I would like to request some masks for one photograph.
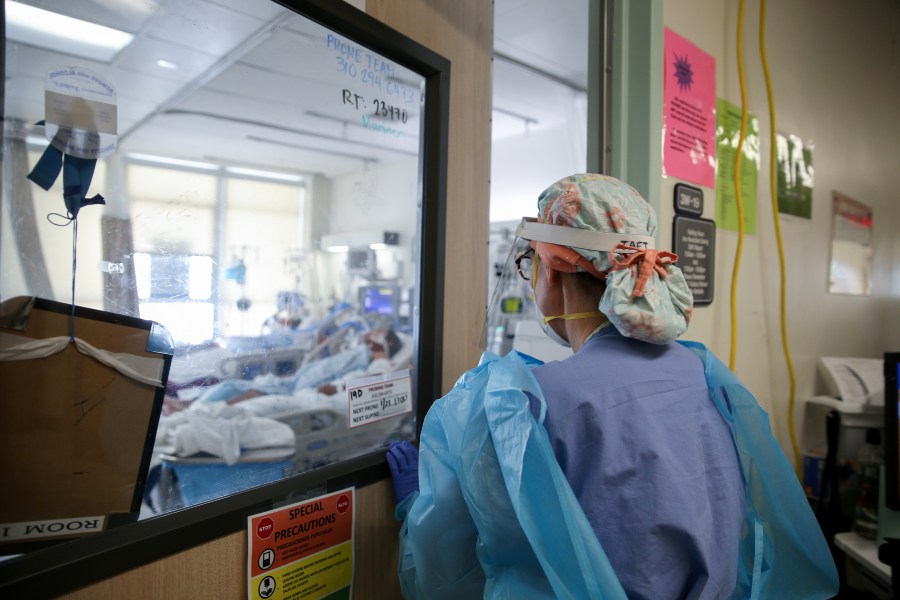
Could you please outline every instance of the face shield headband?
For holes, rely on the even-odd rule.
[[[517,228],[516,236],[530,241],[541,258],[549,267],[562,272],[575,272],[580,268],[601,280],[606,280],[606,273],[598,270],[594,264],[573,248],[611,253],[615,251],[646,250],[655,248],[654,238],[648,235],[607,232],[598,232],[589,230],[543,223],[534,218],[523,217]]]
[[[608,232],[601,232],[540,222],[536,218],[522,217],[516,231],[516,236],[531,241],[537,241],[575,248],[606,252],[610,252],[619,244],[640,250],[655,249],[654,237],[648,235]]]

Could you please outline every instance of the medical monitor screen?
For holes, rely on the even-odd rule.
[[[364,307],[365,312],[386,315],[396,315],[397,309],[399,290],[395,287],[372,286],[361,289],[360,293],[362,306]]]
[[[900,403],[898,399],[900,384],[900,353],[885,353],[884,357],[885,397],[884,429],[885,435],[885,502],[888,508],[895,510],[900,510]]]

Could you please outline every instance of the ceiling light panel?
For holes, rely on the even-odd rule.
[[[19,2],[5,1],[6,20],[6,39],[20,43],[52,50],[66,55],[75,56],[106,63],[111,62],[118,52],[133,40],[134,36],[130,33],[46,10]]]

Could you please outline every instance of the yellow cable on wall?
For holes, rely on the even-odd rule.
[[[735,370],[737,349],[737,287],[744,236],[744,216],[741,185],[741,162],[747,122],[747,99],[742,47],[743,41],[742,35],[745,0],[740,0],[737,27],[737,63],[741,97],[741,125],[739,139],[734,161],[733,174],[738,224],[738,240],[735,255],[732,276],[730,302],[731,318],[730,322],[731,328],[730,344],[729,367],[733,372]]]
[[[759,44],[760,53],[765,79],[769,110],[770,138],[769,180],[774,224],[778,250],[780,273],[780,310],[782,342],[788,373],[790,389],[789,393],[788,420],[790,438],[795,460],[795,467],[799,478],[801,471],[801,459],[795,432],[794,415],[796,381],[789,347],[787,331],[785,259],[779,217],[776,179],[777,171],[776,158],[777,154],[776,137],[776,116],[770,74],[766,54],[765,35],[766,13],[766,0],[761,0],[760,11]]]

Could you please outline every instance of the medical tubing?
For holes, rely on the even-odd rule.
[[[786,290],[785,257],[781,232],[778,206],[776,178],[776,115],[770,73],[766,56],[765,34],[766,14],[766,0],[761,0],[760,11],[759,44],[760,54],[765,80],[769,111],[770,139],[769,178],[774,227],[776,236],[779,260],[780,276],[780,311],[782,344],[788,373],[790,390],[789,394],[788,417],[789,432],[794,458],[794,466],[799,478],[801,471],[801,460],[797,440],[794,421],[794,410],[796,397],[796,380],[789,347],[787,328],[786,307]]]
[[[739,140],[734,159],[733,174],[735,197],[737,209],[738,231],[738,238],[732,275],[730,302],[731,324],[729,367],[734,372],[736,365],[737,341],[737,288],[744,237],[744,216],[741,187],[741,170],[742,151],[746,133],[747,119],[747,96],[743,57],[743,38],[742,34],[745,0],[740,0],[737,24],[737,64],[741,98],[741,123]]]
[[[72,267],[71,298],[70,334],[70,340],[75,341],[75,299],[76,277],[78,224],[77,219],[72,219],[73,225]]]

